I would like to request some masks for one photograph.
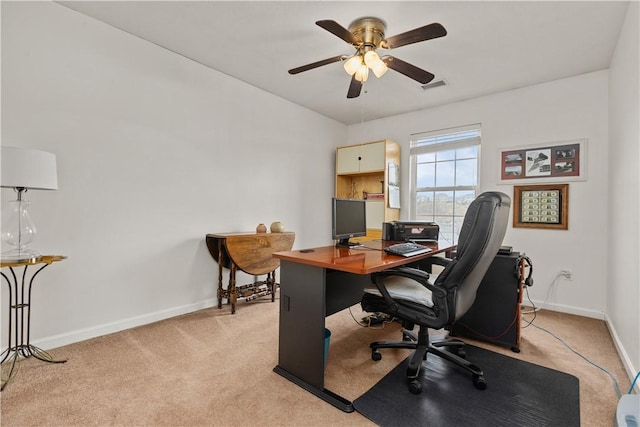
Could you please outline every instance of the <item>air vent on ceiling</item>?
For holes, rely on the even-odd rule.
[[[422,89],[426,91],[427,90],[442,86],[445,86],[447,83],[443,80],[437,80],[439,81],[432,82],[421,86]]]

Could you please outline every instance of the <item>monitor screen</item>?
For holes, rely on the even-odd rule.
[[[334,240],[338,240],[337,246],[353,246],[358,243],[349,242],[349,238],[362,236],[366,236],[366,202],[362,200],[333,198],[332,201],[333,208],[332,213],[332,235]]]

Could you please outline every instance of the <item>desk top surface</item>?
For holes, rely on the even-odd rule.
[[[329,246],[274,253],[273,256],[279,259],[358,274],[367,274],[407,264],[455,249],[455,245],[451,245],[449,242],[423,243],[431,248],[433,250],[427,253],[410,257],[405,257],[393,255],[384,252],[383,248],[399,242],[385,241],[363,241],[363,246],[348,248]]]

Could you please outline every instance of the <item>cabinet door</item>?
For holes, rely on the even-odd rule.
[[[336,168],[336,173],[339,174],[358,173],[360,169],[361,145],[354,146],[344,147],[337,149]]]
[[[377,171],[385,170],[385,142],[383,141],[377,143],[365,144],[361,146],[361,156],[359,172]]]

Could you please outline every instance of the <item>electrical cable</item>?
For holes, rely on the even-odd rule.
[[[640,370],[636,375],[631,385],[628,393],[626,394],[632,394],[634,387],[636,382],[640,376]]]
[[[523,317],[523,321],[528,324],[522,328],[533,326],[547,333],[559,341],[572,352],[583,359],[590,364],[606,373],[611,379],[613,383],[615,393],[620,399],[621,393],[616,378],[607,370],[589,359],[585,356],[575,350],[565,341],[552,332],[533,323],[537,316],[537,312],[542,309],[548,300],[551,292],[560,277],[567,277],[563,272],[559,272],[553,280],[547,291],[545,299],[540,307],[536,307],[530,297],[527,286],[524,287],[527,295],[527,298],[531,305],[532,310],[528,311],[523,311],[522,314],[533,314],[533,318],[529,321]],[[630,393],[634,386],[635,382],[640,374],[639,372],[631,386]]]
[[[522,330],[530,325],[531,325],[537,316],[537,312],[538,310],[537,308],[531,299],[528,290],[528,288],[524,288],[527,295],[527,298],[531,305],[532,309],[531,311],[522,311],[522,314],[533,314],[533,318],[529,321],[528,321],[526,326],[522,326]]]
[[[522,319],[530,325],[543,331],[555,338],[559,341],[572,352],[580,357],[590,364],[597,368],[601,370],[609,376],[613,382],[614,390],[618,398],[622,396],[621,392],[620,392],[616,378],[610,372],[604,368],[600,366],[572,348],[569,344],[559,337],[552,332],[544,328],[537,325],[533,324],[533,319],[530,323],[526,319]]]
[[[551,293],[553,289],[554,289],[558,279],[565,276],[564,275],[563,273],[559,272],[553,280],[547,291],[547,293],[544,300],[540,306],[541,307],[536,307],[533,303],[530,298],[528,298],[532,305],[534,311],[538,311],[542,309],[547,303],[549,299]],[[527,311],[528,312],[523,312],[523,314],[531,314],[531,312]],[[528,294],[528,287],[527,289],[527,296]]]
[[[613,375],[608,371],[590,360],[572,348],[563,340],[550,331],[537,325],[533,324],[538,312],[542,307],[537,308],[531,299],[527,288],[525,288],[527,294],[527,298],[532,307],[532,310],[521,314],[533,314],[533,318],[529,320],[522,318],[528,324],[522,327],[523,329],[531,325],[549,334],[558,340],[571,351],[592,365],[606,373],[613,380],[614,390],[619,399],[621,397],[621,393],[619,389],[617,381]],[[640,375],[640,371],[636,376],[631,386],[628,394],[631,394],[636,381]],[[562,274],[558,274],[552,283],[552,286],[555,280],[562,276]]]

